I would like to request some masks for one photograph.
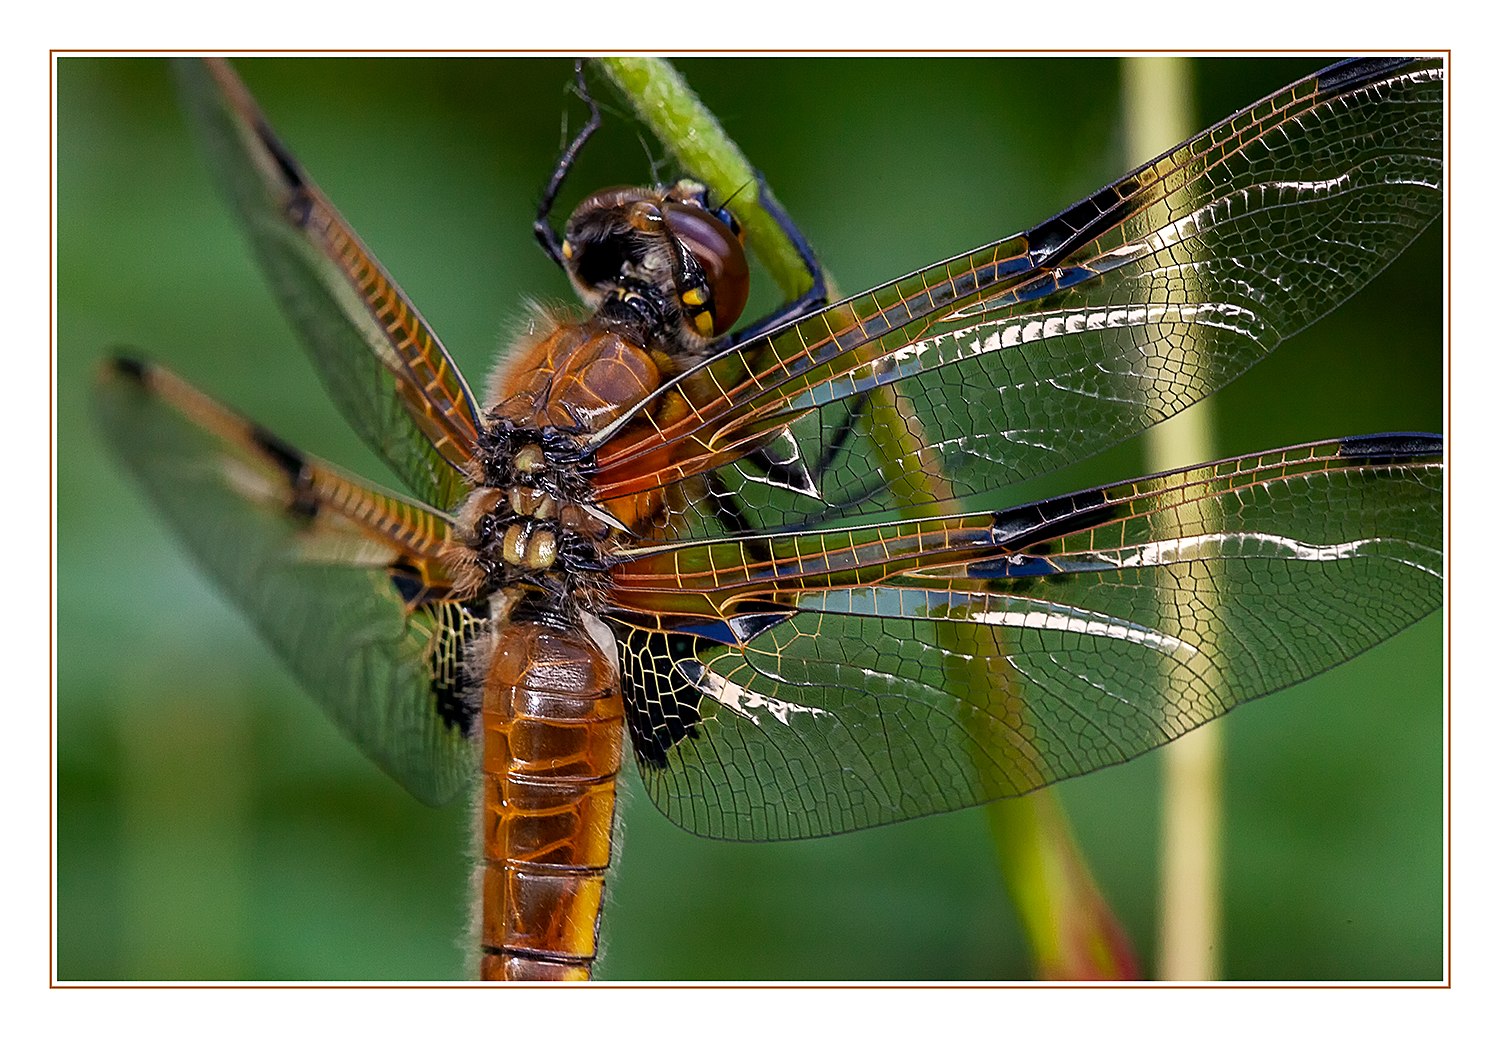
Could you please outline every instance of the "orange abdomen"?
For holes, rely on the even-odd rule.
[[[610,851],[617,781],[624,743],[624,714],[616,662],[585,632],[528,622],[510,624],[499,630],[483,688],[482,908],[480,977],[484,980],[588,980],[597,950],[598,921]]]

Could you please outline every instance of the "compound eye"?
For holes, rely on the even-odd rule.
[[[696,287],[685,292],[682,301],[689,309],[701,308],[693,321],[698,332],[705,337],[720,335],[728,331],[740,317],[748,300],[749,274],[745,253],[737,237],[714,215],[700,208],[679,203],[666,203],[660,206],[664,222],[669,232],[692,253],[702,268],[706,283],[706,297]]]

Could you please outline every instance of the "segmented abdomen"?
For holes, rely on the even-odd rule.
[[[509,624],[499,629],[483,687],[482,909],[480,977],[484,980],[588,980],[597,950],[598,919],[609,861],[617,775],[621,766],[625,725],[616,660],[585,632],[528,622]]]

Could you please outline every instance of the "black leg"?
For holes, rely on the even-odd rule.
[[[848,411],[828,441],[812,473],[814,480],[819,482],[843,449],[856,423],[862,415],[869,398],[868,391],[855,396],[849,406]]]
[[[545,253],[563,269],[567,270],[561,251],[561,240],[550,221],[550,214],[558,194],[582,147],[602,123],[599,108],[587,89],[583,73],[583,62],[580,58],[574,65],[578,92],[590,109],[590,118],[561,156],[542,198],[534,224],[534,232]]]
[[[836,503],[821,497],[821,485],[824,476],[845,449],[857,423],[861,419],[869,398],[868,392],[853,397],[844,416],[825,441],[819,457],[809,469],[799,463],[794,466],[777,459],[771,450],[764,447],[748,451],[740,461],[763,474],[767,482],[795,491],[798,487],[819,495],[828,507],[821,518],[814,518],[788,526],[769,529],[752,525],[738,503],[737,495],[728,489],[720,471],[712,471],[706,476],[711,510],[729,534],[738,536],[759,533],[795,533],[808,528],[814,523],[868,498],[869,492],[884,483],[873,485],[862,493]],[[753,547],[747,549],[756,561],[770,561],[759,556]]]
[[[823,308],[827,303],[827,292],[824,275],[809,243],[787,213],[772,196],[762,174],[757,170],[755,174],[760,205],[788,237],[812,280],[812,285],[799,297],[787,303],[743,329],[735,332],[716,344],[715,352],[724,352]]]

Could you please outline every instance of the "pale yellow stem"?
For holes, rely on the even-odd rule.
[[[1219,976],[1221,915],[1222,739],[1219,725],[1211,723],[1168,745],[1163,751],[1163,779],[1158,977],[1165,980],[1211,980]],[[1146,162],[1188,137],[1192,129],[1191,68],[1186,58],[1150,57],[1124,61],[1122,85],[1129,167]],[[1147,469],[1155,472],[1201,462],[1213,457],[1212,400],[1206,400],[1146,432]]]

